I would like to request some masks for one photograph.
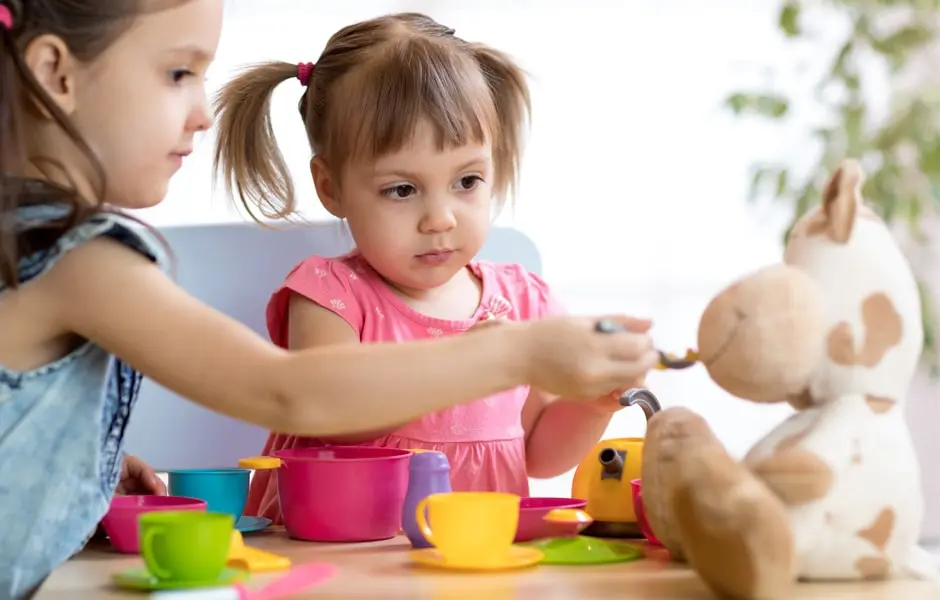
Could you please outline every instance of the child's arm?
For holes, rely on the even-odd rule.
[[[246,326],[189,296],[146,258],[109,239],[99,237],[69,252],[46,274],[30,283],[63,334],[72,332],[101,345],[164,386],[212,410],[288,434],[319,436],[382,429],[446,407],[527,383],[564,394],[597,393],[620,386],[637,374],[635,364],[620,358],[637,344],[637,335],[593,333],[593,319],[561,319],[501,327],[471,335],[402,344],[343,345],[288,353],[265,341]]]
[[[295,292],[290,295],[289,306],[289,317],[288,342],[290,350],[303,350],[325,346],[359,344],[360,340],[357,331],[353,329],[349,323],[336,314]],[[340,437],[334,436],[323,440],[337,445],[362,443],[380,438],[398,429],[401,425],[397,426]]]
[[[599,441],[604,434],[617,407],[608,397],[599,398],[597,402],[573,402],[555,398],[533,387],[524,406],[522,416],[523,426],[526,432],[526,464],[528,476],[536,478],[550,478],[564,473],[579,463],[591,447]],[[642,386],[642,379],[638,379],[638,385]]]

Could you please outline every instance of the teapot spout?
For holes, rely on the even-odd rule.
[[[620,399],[620,405],[626,407],[638,405],[642,408],[646,417],[647,421],[653,417],[653,415],[662,410],[660,403],[654,394],[647,389],[643,388],[633,388],[624,393]]]
[[[625,453],[608,447],[601,450],[597,456],[602,468],[601,479],[621,479],[623,474]]]

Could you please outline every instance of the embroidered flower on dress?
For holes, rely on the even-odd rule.
[[[331,299],[330,301],[330,305],[337,310],[344,310],[346,307],[345,303],[342,300],[338,299]]]
[[[513,307],[511,303],[504,297],[500,295],[495,295],[488,300],[484,306],[484,308],[489,318],[501,318],[507,316],[512,311]]]

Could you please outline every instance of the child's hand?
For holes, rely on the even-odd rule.
[[[624,332],[600,333],[594,330],[598,319],[578,317],[553,317],[526,323],[528,341],[524,347],[529,363],[529,382],[536,387],[568,399],[584,398],[596,401],[602,395],[611,396],[611,391],[632,387],[658,363],[659,357],[647,332],[652,324],[648,320],[621,316],[607,318],[626,328]]]
[[[151,467],[139,458],[132,456],[125,456],[122,465],[120,480],[115,491],[116,495],[166,495],[167,491],[166,486]]]

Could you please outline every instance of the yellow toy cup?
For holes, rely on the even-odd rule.
[[[416,506],[416,521],[424,536],[441,554],[446,561],[453,564],[466,564],[479,565],[502,560],[507,556],[514,540],[518,524],[520,497],[514,494],[491,492],[454,492],[430,495]]]

